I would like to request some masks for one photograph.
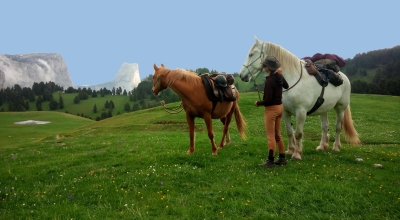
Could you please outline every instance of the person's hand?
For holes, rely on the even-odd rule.
[[[258,107],[257,101],[255,101],[254,106]]]

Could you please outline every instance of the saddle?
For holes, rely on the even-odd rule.
[[[305,67],[308,73],[316,78],[317,82],[322,86],[322,90],[320,95],[317,99],[316,102],[312,108],[307,112],[307,116],[308,115],[314,112],[324,103],[324,99],[323,97],[325,88],[328,84],[330,81],[329,75],[330,73],[328,72],[333,72],[334,76],[335,75],[337,74],[333,71],[328,69],[320,68],[314,64],[311,60],[307,59],[305,60],[306,62]],[[343,79],[342,82],[343,84]]]
[[[307,71],[309,74],[314,76],[318,82],[322,87],[326,87],[327,86],[329,82],[335,86],[339,86],[343,84],[343,80],[339,72],[335,72],[335,71],[331,69],[325,68],[325,66],[320,64],[314,64],[311,60],[307,59],[306,62],[305,67]]]
[[[206,73],[200,75],[203,83],[209,100],[213,103],[213,107],[212,111],[214,110],[217,103],[218,102],[222,102],[226,101],[230,102],[236,100],[236,95],[233,76],[230,74],[210,74]],[[225,79],[226,80],[226,84],[222,83],[216,83],[215,81],[216,79],[221,80]]]

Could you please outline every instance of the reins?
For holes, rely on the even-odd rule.
[[[166,107],[165,102],[163,99],[161,102],[160,100],[160,103],[163,107],[166,112],[172,114],[176,114],[180,113],[183,109],[183,103],[181,102],[179,106],[175,108],[172,108]],[[158,91],[159,90],[160,90],[160,94],[165,90],[161,90],[161,85],[160,78],[158,75],[157,80]]]
[[[161,102],[160,102],[166,112],[172,114],[177,114],[179,113],[183,110],[182,101],[179,106],[175,108],[170,108],[166,107],[165,102],[163,99]]]
[[[297,82],[287,89],[282,92],[285,92],[291,89],[299,82],[302,77],[303,69],[301,64],[301,60],[300,62],[301,72],[301,74]]]
[[[258,89],[258,86],[256,82],[256,79],[262,71],[262,68],[257,74],[255,78],[254,79],[254,86],[256,89],[258,93],[259,99],[261,100],[260,92],[262,94],[264,93],[262,92]],[[301,73],[299,78],[296,83],[292,85],[292,86],[282,92],[285,92],[291,89],[297,84],[298,84],[298,83],[302,77],[303,69],[301,63],[301,62],[300,60]]]

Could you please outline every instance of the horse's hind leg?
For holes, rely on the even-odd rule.
[[[232,116],[233,115],[227,115],[229,116],[220,119],[220,120],[224,126],[223,131],[223,133],[221,141],[219,145],[219,149],[222,149],[224,145],[225,146],[229,145],[231,141],[229,133],[229,126]]]
[[[292,126],[291,118],[291,114],[288,112],[284,111],[283,114],[283,118],[285,123],[286,131],[288,138],[288,149],[285,153],[289,155],[291,155],[294,153],[295,147],[295,141],[294,134]]]
[[[334,145],[333,146],[333,150],[339,152],[341,147],[340,134],[342,127],[342,122],[344,115],[344,110],[336,109],[335,108],[336,112],[336,121],[335,132],[336,132]]]
[[[329,124],[327,111],[326,113],[322,113],[320,116],[321,124],[322,134],[321,138],[320,145],[315,148],[318,150],[326,150],[329,145],[329,133],[328,135],[329,128]]]
[[[212,155],[217,155],[218,153],[218,152],[214,139],[214,137],[212,125],[212,119],[210,114],[205,114],[204,116],[204,120],[207,128],[208,134],[208,136],[210,140],[212,147]]]
[[[190,147],[187,153],[188,154],[193,154],[194,152],[195,145],[194,140],[194,118],[188,114],[186,114],[186,118],[189,128],[190,143]]]

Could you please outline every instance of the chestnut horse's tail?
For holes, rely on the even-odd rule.
[[[238,96],[237,99],[234,103],[234,114],[237,127],[238,130],[242,138],[245,139],[247,138],[245,133],[246,127],[247,126],[242,114],[241,115],[240,109],[238,103]]]
[[[358,145],[361,143],[358,133],[355,128],[353,122],[350,109],[350,105],[348,105],[345,111],[343,120],[342,121],[342,126],[344,130],[346,136],[346,140],[351,144],[354,145]]]

